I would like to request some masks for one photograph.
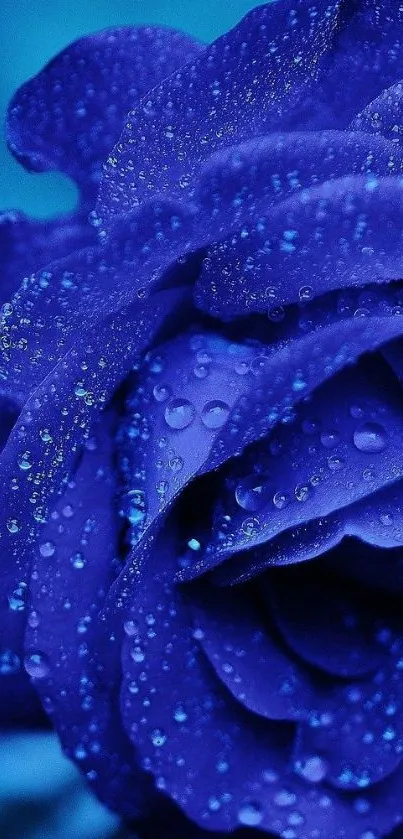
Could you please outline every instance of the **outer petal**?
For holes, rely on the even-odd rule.
[[[376,4],[371,0],[337,1],[320,0],[313,6],[284,0],[258,7],[244,18],[237,27],[212,44],[199,59],[157,87],[141,107],[131,113],[119,142],[109,159],[102,185],[98,212],[105,224],[116,213],[126,213],[152,190],[168,190],[171,195],[192,190],[201,164],[214,152],[249,138],[290,127],[326,128],[344,127],[367,102],[403,75],[399,41],[402,13],[393,0]],[[165,165],[161,173],[161,158]]]
[[[395,84],[381,91],[378,97],[370,102],[352,121],[350,126],[353,130],[366,131],[372,134],[385,137],[393,141],[395,145],[401,141],[402,128],[400,122],[400,115],[402,106],[403,90],[401,81],[397,81]]]
[[[252,312],[269,312],[281,306],[297,302],[304,304],[313,298],[330,291],[401,278],[403,258],[403,243],[400,222],[400,195],[393,197],[386,179],[380,183],[375,175],[368,174],[368,180],[342,191],[328,183],[304,190],[306,174],[298,163],[298,135],[289,134],[297,152],[295,162],[284,152],[284,159],[274,163],[276,175],[269,174],[273,156],[268,153],[266,174],[259,166],[259,177],[265,177],[268,183],[273,182],[273,192],[286,198],[279,206],[268,207],[258,224],[241,226],[238,232],[225,242],[218,243],[209,248],[195,291],[196,304],[208,313],[227,319]],[[324,160],[319,145],[325,137],[331,145],[326,146],[330,164],[340,151],[347,151],[336,139],[331,143],[332,132],[322,132],[318,144],[304,142],[304,152],[311,146],[313,171],[318,172],[319,165],[313,166],[313,161]],[[353,147],[362,136],[352,133],[348,138]],[[376,163],[371,171],[380,174],[381,167]],[[393,172],[393,156],[388,158]],[[312,173],[312,181],[321,179]],[[367,144],[368,160],[372,155]]]
[[[120,727],[116,691],[119,674],[118,659],[113,638],[103,638],[102,628],[99,624],[99,613],[108,590],[119,568],[117,553],[118,519],[114,504],[115,491],[113,455],[114,417],[105,415],[84,453],[73,478],[53,509],[51,519],[43,530],[41,541],[36,547],[31,579],[32,611],[27,627],[25,666],[59,734],[64,750],[79,766],[110,806],[128,817],[138,815],[142,794],[142,783],[134,754]],[[97,645],[102,643],[102,659],[96,656]]]
[[[79,214],[61,217],[50,221],[39,221],[31,219],[20,213],[10,211],[0,215],[0,248],[1,272],[0,298],[2,302],[6,302],[14,293],[22,282],[23,278],[42,267],[76,249],[95,242],[95,231],[88,225],[86,217]]]
[[[264,176],[266,166],[264,145],[260,141],[249,146],[240,166],[236,164],[233,151],[217,155],[202,172],[194,205],[156,199],[145,204],[115,226],[106,247],[90,253],[91,270],[81,258],[57,265],[43,277],[39,275],[26,283],[14,300],[14,312],[3,319],[4,364],[1,372],[4,377],[19,382],[26,363],[26,350],[34,360],[36,374],[40,381],[51,367],[45,356],[51,356],[53,365],[62,322],[64,340],[69,342],[84,314],[88,323],[98,322],[123,306],[132,304],[137,295],[145,295],[163,280],[163,276],[178,258],[191,254],[218,239],[225,240],[240,229],[259,226],[259,220],[277,200],[273,186]],[[317,188],[316,200],[344,200],[348,206],[352,195],[361,193],[369,182],[363,175],[327,181]],[[399,225],[402,183],[398,177],[382,178],[378,184],[385,201],[393,208],[393,225]],[[49,343],[44,353],[42,337],[45,325]],[[65,270],[78,274],[64,285]],[[80,302],[75,301],[77,285],[81,287]],[[253,186],[248,187],[251,177]]]
[[[119,136],[127,111],[139,102],[148,91],[182,64],[197,57],[202,47],[191,38],[174,30],[146,27],[127,27],[107,30],[78,40],[58,55],[37,75],[18,90],[9,106],[7,132],[10,150],[30,170],[39,171],[58,169],[71,177],[79,184],[85,204],[92,204],[95,198],[103,161]]]
[[[2,512],[1,532],[3,568],[0,584],[1,589],[0,630],[5,650],[11,650],[20,664],[25,624],[25,613],[23,609],[8,609],[8,599],[23,584],[27,583],[33,554],[38,544],[38,532],[49,511],[52,494],[58,491],[74,466],[76,457],[81,445],[89,436],[94,417],[130,368],[136,356],[159,329],[171,310],[181,299],[181,292],[162,292],[151,302],[147,301],[137,307],[135,312],[126,312],[126,318],[106,323],[104,331],[86,335],[86,345],[78,351],[73,350],[33,394],[26,404],[13,428],[0,460],[3,479],[1,490]]]
[[[318,57],[330,48],[339,24],[343,0],[319,0],[313,14],[310,7],[304,4],[296,11],[292,0],[263,5],[250,12],[235,28],[208,47],[199,59],[172,76],[155,89],[139,108],[131,112],[120,140],[108,161],[102,184],[98,211],[105,224],[116,214],[127,213],[152,191],[169,191],[170,196],[184,194],[193,188],[201,165],[215,151],[254,136],[281,129],[285,114],[289,114],[305,95],[305,91],[315,74]]]

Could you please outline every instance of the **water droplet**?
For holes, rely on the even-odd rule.
[[[237,374],[241,376],[245,375],[250,372],[250,363],[245,361],[240,361],[235,364],[234,369]]]
[[[210,429],[217,429],[222,427],[225,423],[230,413],[230,409],[228,404],[219,400],[213,400],[206,403],[202,411],[201,418],[204,425]]]
[[[287,807],[295,804],[296,799],[296,795],[290,791],[284,789],[279,791],[275,794],[274,799],[275,803],[280,807]]]
[[[386,447],[387,441],[387,434],[383,426],[374,422],[364,422],[355,431],[353,437],[354,443],[357,449],[364,453],[378,453]]]
[[[307,285],[306,286],[302,286],[299,290],[299,298],[301,302],[306,302],[310,301],[313,297],[314,295],[314,291],[312,287]]]
[[[145,658],[145,654],[141,648],[142,647],[136,646],[132,649],[131,653],[131,657],[135,663],[141,663],[143,662]]]
[[[53,542],[49,541],[45,541],[47,542],[42,543],[39,548],[39,551],[42,557],[47,558],[48,558],[52,557],[55,553],[56,548]]]
[[[336,455],[331,455],[327,460],[328,468],[332,471],[338,471],[343,468],[344,464],[344,463],[343,459]]]
[[[277,509],[281,509],[285,508],[288,504],[290,499],[289,500],[289,496],[285,493],[279,491],[274,494],[273,499],[273,503]]]
[[[235,492],[235,498],[239,506],[246,511],[254,512],[261,509],[271,502],[272,498],[272,488],[270,484],[263,481],[259,476],[251,475],[242,480],[237,486]]]
[[[85,559],[82,553],[80,552],[76,552],[70,557],[70,561],[72,565],[75,569],[80,570],[84,568],[86,563]]]
[[[321,433],[320,438],[322,444],[325,448],[329,449],[333,449],[338,443],[340,438],[338,432],[334,430],[326,430]]]
[[[182,430],[188,427],[192,422],[196,413],[194,405],[189,400],[183,399],[172,399],[165,409],[164,415],[167,425],[174,430]]]
[[[189,548],[193,551],[199,551],[201,547],[201,543],[196,539],[195,538],[191,538],[187,543]]]
[[[305,484],[301,484],[295,487],[294,493],[296,498],[299,502],[305,502],[310,498],[313,493],[313,488],[309,485]]]
[[[249,517],[243,521],[241,528],[242,532],[248,537],[256,536],[260,528],[260,524],[257,518]]]
[[[124,631],[128,637],[132,637],[138,634],[138,622],[132,619],[129,619],[125,621],[123,625]]]
[[[12,534],[18,533],[20,529],[20,525],[17,519],[13,518],[9,518],[6,524],[8,531]]]
[[[213,812],[217,812],[221,807],[221,803],[219,799],[215,796],[211,796],[208,801],[208,806],[210,811]]]
[[[364,411],[360,406],[356,405],[352,405],[350,408],[350,412],[351,416],[355,419],[361,419],[364,415]]]
[[[12,675],[18,671],[20,667],[20,659],[12,650],[7,650],[0,653],[0,675],[3,676]]]
[[[203,364],[196,364],[193,370],[194,374],[197,378],[202,379],[206,378],[209,374],[210,369],[207,365]]]
[[[167,741],[167,737],[163,730],[159,728],[155,728],[151,733],[151,741],[155,747],[159,748],[163,746]]]
[[[24,451],[18,458],[18,464],[21,469],[25,471],[26,471],[32,468],[33,461],[32,458],[31,452],[28,451]]]
[[[53,439],[50,432],[48,428],[45,428],[40,430],[40,436],[43,442],[48,443],[48,442],[52,442]]]
[[[238,812],[238,819],[241,824],[252,827],[260,824],[262,820],[263,816],[262,809],[261,805],[257,802],[251,801],[245,801],[241,806]]]
[[[173,455],[170,459],[168,464],[170,469],[174,472],[178,472],[183,468],[184,462],[182,458],[178,455]]]
[[[182,704],[178,704],[175,709],[174,712],[174,717],[175,721],[179,723],[183,723],[187,721],[188,716]]]
[[[156,385],[153,390],[154,399],[158,402],[162,402],[167,400],[171,395],[171,389],[166,385]]]
[[[28,616],[28,623],[31,628],[35,629],[39,626],[41,618],[41,616],[39,612],[35,610],[32,610]]]
[[[12,611],[16,612],[20,612],[24,610],[26,606],[26,602],[28,593],[28,588],[26,582],[20,582],[18,585],[8,597],[9,607]]]
[[[295,768],[296,768],[297,773],[311,783],[319,783],[323,780],[327,773],[327,763],[319,756],[311,756],[302,761],[298,761]]]
[[[45,677],[49,672],[49,663],[46,655],[38,650],[27,655],[24,660],[24,666],[26,671],[31,677],[39,679]]]
[[[307,384],[303,377],[303,376],[302,372],[297,372],[294,379],[292,383],[292,388],[294,392],[299,392],[303,390],[307,387]]]

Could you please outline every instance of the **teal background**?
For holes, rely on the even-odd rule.
[[[52,0],[0,0],[0,118],[3,125],[8,102],[18,86],[41,69],[46,62],[73,40],[93,31],[119,24],[154,23],[164,24],[190,32],[202,40],[211,41],[235,24],[245,13],[258,4],[256,0]],[[26,173],[13,159],[6,148],[3,131],[0,149],[0,209],[21,209],[40,218],[74,207],[76,196],[75,188],[67,179],[54,173],[35,175]]]

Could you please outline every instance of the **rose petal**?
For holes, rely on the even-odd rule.
[[[78,248],[91,244],[95,238],[94,229],[89,226],[86,219],[79,214],[65,216],[49,221],[39,221],[31,219],[20,213],[10,211],[0,215],[0,229],[1,281],[0,293],[2,302],[8,301],[22,282],[23,278],[47,264]]]
[[[85,344],[78,351],[72,350],[47,379],[33,393],[19,416],[1,456],[1,464],[3,480],[1,491],[3,556],[3,571],[0,581],[2,608],[0,612],[0,634],[5,640],[5,648],[20,656],[25,625],[24,610],[11,611],[7,608],[8,598],[22,583],[27,584],[33,552],[38,544],[38,531],[48,513],[52,495],[62,487],[64,478],[71,474],[80,445],[88,438],[95,417],[122,378],[129,370],[134,360],[181,299],[180,291],[162,292],[124,316],[106,324],[104,331],[88,332]],[[31,476],[36,476],[33,490]]]
[[[339,289],[400,278],[403,270],[403,245],[399,218],[401,202],[399,193],[391,194],[391,186],[384,177],[380,183],[377,178],[382,168],[377,161],[367,180],[341,191],[337,184],[326,183],[304,190],[306,174],[297,160],[307,153],[313,171],[323,170],[323,152],[318,148],[324,137],[331,144],[332,132],[313,135],[309,144],[305,139],[300,151],[297,135],[290,134],[297,153],[294,161],[290,161],[286,151],[274,165],[275,176],[268,174],[273,162],[268,143],[267,172],[259,165],[259,175],[271,184],[273,178],[277,202],[294,189],[296,194],[271,209],[269,196],[267,209],[257,225],[244,225],[228,240],[210,247],[195,289],[196,304],[206,312],[225,319],[253,312],[266,312],[287,304],[297,302],[305,304],[314,298],[333,289]],[[334,133],[335,142],[330,147],[328,162],[337,169],[339,152],[347,152]],[[358,140],[364,135],[350,134],[344,142],[359,149]],[[253,178],[245,178],[244,190],[253,190]],[[227,187],[220,179],[219,189]],[[321,178],[312,174],[313,181]],[[314,165],[319,157],[321,165]],[[393,160],[389,157],[393,169]]]
[[[382,363],[378,369],[373,361],[369,367],[355,367],[334,378],[315,393],[312,403],[301,406],[297,421],[280,428],[271,440],[262,442],[229,471],[226,477],[227,491],[220,501],[210,545],[206,550],[223,558],[238,551],[254,547],[314,519],[326,518],[338,509],[345,508],[401,478],[398,453],[403,435],[403,416],[394,380],[390,378],[385,394],[385,377],[388,371]]]
[[[86,205],[92,204],[96,196],[103,161],[119,136],[126,113],[152,88],[181,65],[199,55],[202,47],[190,37],[173,30],[148,27],[122,27],[87,36],[73,43],[52,60],[42,71],[18,90],[9,106],[7,129],[9,147],[18,160],[29,169],[35,171],[56,170],[61,171],[73,178],[79,186]]]
[[[119,724],[116,692],[119,675],[118,658],[112,637],[104,641],[101,662],[93,655],[103,634],[99,622],[99,613],[109,588],[119,569],[117,537],[118,529],[117,512],[114,505],[115,486],[113,461],[114,417],[106,415],[87,447],[69,485],[58,500],[35,548],[30,586],[32,610],[27,625],[25,666],[59,735],[66,754],[75,761],[109,805],[127,816],[136,816],[141,805],[142,781],[134,754]]]
[[[401,626],[397,636],[390,630],[386,621],[384,627],[380,626],[379,637],[390,651],[391,663],[380,670],[371,678],[334,691],[331,714],[323,723],[307,726],[301,723],[300,738],[297,742],[295,758],[303,764],[309,755],[318,755],[326,762],[329,780],[336,788],[354,790],[366,790],[401,767],[403,748],[403,733],[401,709],[402,697],[401,656]]]
[[[206,332],[181,335],[151,352],[141,368],[139,377],[127,402],[119,436],[121,469],[125,488],[124,512],[132,525],[131,539],[134,544],[145,529],[168,507],[187,484],[201,471],[208,460],[209,452],[234,405],[251,388],[250,363],[257,359],[260,348],[245,344],[236,344],[213,333]]]
[[[369,103],[352,121],[350,126],[353,130],[362,131],[366,131],[370,134],[385,137],[391,140],[395,145],[400,142],[402,129],[400,123],[400,115],[402,107],[403,91],[402,82],[398,81],[393,85],[382,90],[378,97]]]
[[[374,602],[373,596],[364,590],[357,588],[329,572],[327,564],[305,563],[295,568],[283,569],[276,573],[270,572],[262,581],[263,596],[267,603],[276,623],[291,649],[307,663],[313,665],[323,671],[344,678],[360,676],[375,670],[385,663],[387,655],[378,635],[378,631],[382,616],[381,607],[385,603]]]
[[[264,620],[254,592],[227,590],[214,591],[212,587],[190,592],[194,632],[218,677],[241,704],[255,713],[268,719],[289,720],[306,719],[315,703],[315,684],[308,671],[283,648],[271,630],[269,622]]]
[[[230,830],[242,824],[282,833],[294,823],[299,825],[301,838],[315,830],[317,839],[328,837],[330,823],[335,836],[356,839],[359,830],[380,829],[385,831],[400,818],[398,787],[393,781],[383,792],[385,807],[364,813],[355,803],[356,797],[344,796],[319,782],[314,784],[302,777],[300,763],[293,769],[288,751],[289,725],[264,721],[242,709],[212,677],[201,656],[198,639],[194,637],[187,602],[171,584],[176,557],[166,528],[158,541],[143,539],[136,548],[137,581],[125,591],[130,613],[126,615],[129,624],[123,652],[123,682],[121,700],[122,715],[125,727],[148,768],[168,795],[198,824],[210,830]],[[107,620],[117,621],[113,593]],[[378,797],[379,789],[367,795]],[[153,570],[152,580],[149,571],[151,562]]]
[[[101,187],[98,213],[105,225],[116,215],[129,212],[153,191],[164,192],[168,190],[171,196],[185,195],[192,188],[201,165],[213,152],[246,139],[280,129],[291,113],[297,111],[309,85],[316,76],[318,56],[331,50],[342,3],[338,0],[318,3],[314,15],[307,5],[296,10],[291,0],[285,2],[263,5],[253,10],[231,31],[220,38],[204,51],[200,57],[154,89],[140,107],[131,112],[119,142],[108,160]]]

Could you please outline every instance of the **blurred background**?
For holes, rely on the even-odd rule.
[[[206,42],[211,41],[236,23],[259,0],[172,0],[72,0],[1,0],[0,29],[0,118],[3,125],[8,102],[17,87],[42,68],[45,63],[70,42],[90,32],[114,25],[145,23],[164,24],[188,31]],[[26,732],[0,735],[0,839],[120,839],[127,839],[128,835],[114,816],[106,811],[93,797],[74,768],[63,758],[56,737],[48,732]],[[28,174],[14,160],[7,150],[2,131],[0,146],[0,209],[21,209],[37,217],[47,217],[72,208],[76,198],[75,186],[65,178],[56,174]]]

